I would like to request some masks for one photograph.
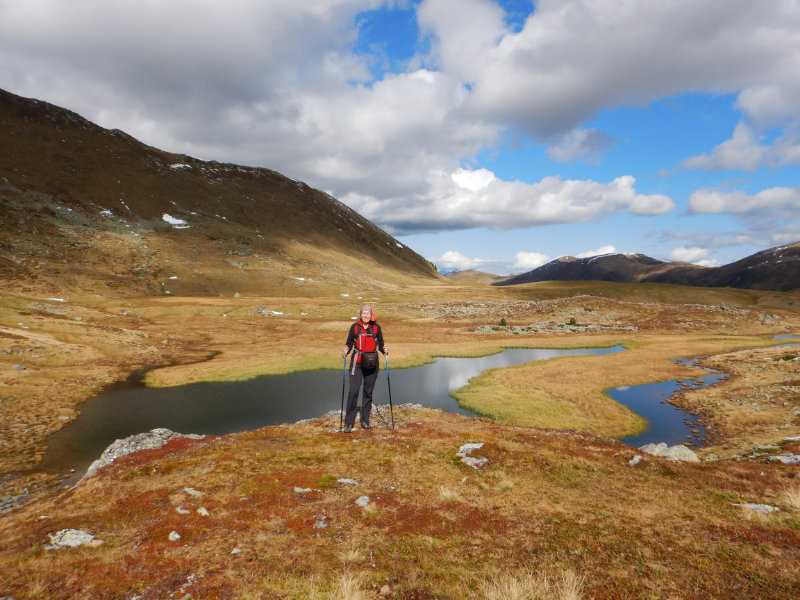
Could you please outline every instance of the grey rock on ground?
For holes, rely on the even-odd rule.
[[[203,435],[177,433],[165,428],[157,428],[148,432],[134,435],[115,441],[101,454],[100,458],[92,463],[81,480],[88,478],[101,468],[111,463],[118,458],[141,450],[152,449],[158,449],[173,439],[180,438],[203,439]]]
[[[664,442],[656,444],[647,444],[640,447],[641,450],[655,456],[663,457],[673,461],[692,462],[700,462],[700,458],[689,448],[680,444],[673,446],[669,446]]]

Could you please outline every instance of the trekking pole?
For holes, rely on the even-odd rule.
[[[393,409],[391,391],[390,378],[389,367],[388,354],[385,354],[386,365],[387,379],[388,390],[389,394],[389,398],[391,417],[391,426],[394,430]]]
[[[346,354],[343,358],[343,375],[342,394],[340,416],[340,428],[339,432],[342,433],[343,423],[344,402],[345,392],[346,370],[346,364],[347,358]]]

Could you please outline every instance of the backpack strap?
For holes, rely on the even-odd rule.
[[[359,354],[363,353],[358,347],[358,342],[359,338],[364,337],[371,337],[375,341],[376,349],[377,351],[378,340],[376,332],[377,332],[377,325],[368,325],[365,329],[365,333],[356,333],[355,338],[354,347]],[[354,326],[357,332],[360,328],[360,324],[356,323],[355,322]]]
[[[378,349],[377,324],[369,324],[365,329],[365,333],[359,333],[360,329],[362,329],[358,322],[353,324],[354,341],[351,374],[354,374],[356,362],[360,362],[357,358],[363,354],[363,351],[359,349],[359,339],[362,337],[372,337],[375,341],[375,351],[379,350]]]

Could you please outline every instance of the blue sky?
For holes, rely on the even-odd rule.
[[[500,274],[524,272],[561,256],[584,256],[612,252],[638,252],[663,260],[684,260],[710,266],[726,264],[766,248],[800,241],[800,0],[677,0],[670,2],[651,0],[273,0],[108,0],[104,1],[6,0],[0,3],[0,88],[64,106],[106,127],[121,129],[150,145],[206,159],[270,168],[324,190],[363,214],[444,270],[475,268]]]

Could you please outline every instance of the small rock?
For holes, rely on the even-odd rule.
[[[209,512],[205,507],[201,506],[202,507],[198,508],[196,512],[202,516],[206,517],[211,516]]]
[[[313,526],[314,529],[323,529],[328,527],[328,516],[324,515],[318,518],[317,518]]]
[[[341,478],[337,480],[337,484],[340,485],[358,485],[359,483],[358,481],[353,479],[347,478]]]
[[[172,531],[169,535],[168,537],[169,541],[173,542],[177,542],[181,539],[181,535],[176,532],[177,531]]]
[[[635,466],[644,459],[641,455],[636,455],[628,462],[631,467]]]
[[[787,455],[782,455],[772,456],[768,457],[767,462],[779,462],[783,464],[800,464],[800,455],[789,454]]]
[[[11,367],[12,370],[23,371],[21,370],[26,370],[26,365],[16,364]]]
[[[738,506],[744,508],[763,514],[769,514],[780,510],[779,508],[764,504],[752,503],[743,503],[741,504],[733,504],[734,506]]]
[[[190,514],[191,511],[187,509],[185,509],[179,506],[180,507],[176,507],[176,512],[183,515]]]
[[[237,547],[230,551],[231,556],[232,555],[237,555],[242,553],[243,551],[241,548]]]
[[[468,443],[461,446],[456,455],[463,462],[476,469],[481,469],[488,464],[488,458],[474,458],[467,455],[470,453],[483,447],[485,443]]]
[[[390,596],[392,592],[391,588],[388,584],[384,584],[381,588],[379,592],[380,597],[385,598]]]
[[[369,504],[370,500],[371,499],[367,496],[362,496],[357,499],[356,498],[355,504],[361,507],[365,507]]]
[[[483,447],[484,443],[469,443],[462,445],[458,452],[457,451],[457,456],[462,457],[466,456],[472,452],[472,451],[477,450]]]
[[[86,544],[98,545],[103,543],[99,539],[96,544],[92,544],[95,540],[94,536],[86,531],[73,529],[63,529],[54,534],[47,534],[51,542],[49,549],[58,549],[66,547],[74,548]]]
[[[700,458],[690,449],[683,445],[667,446],[666,442],[665,443],[649,444],[640,447],[641,450],[655,456],[663,457],[673,461],[692,462],[700,462]]]
[[[183,487],[183,492],[191,496],[196,497],[200,497],[205,496],[205,493],[197,490],[191,487],[185,487],[184,489]]]

